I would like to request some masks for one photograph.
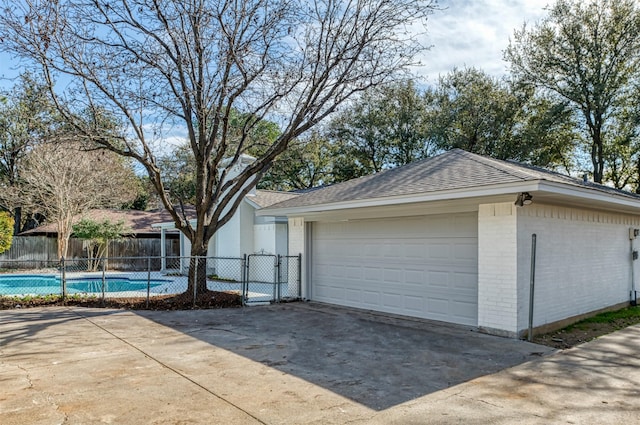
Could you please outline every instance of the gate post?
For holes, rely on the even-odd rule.
[[[67,295],[66,280],[66,269],[65,258],[61,256],[60,262],[61,260],[62,283],[61,281],[62,287],[62,299],[65,300]]]
[[[300,253],[298,254],[297,265],[298,268],[297,273],[298,295],[298,298],[302,299],[302,254]]]
[[[196,256],[195,258],[194,256],[194,272],[193,293],[193,305],[194,309],[196,307],[197,299],[198,273],[198,265],[200,257]]]
[[[105,267],[105,259],[103,258],[99,261],[101,262],[102,274],[102,301],[101,301],[103,308],[105,304],[105,288],[106,284]]]
[[[277,257],[277,286],[278,284],[277,291],[277,301],[280,302],[282,297],[282,293],[281,292],[283,280],[282,277],[282,255],[278,254]]]
[[[273,302],[279,302],[278,294],[279,280],[279,259],[280,261],[279,255],[275,255],[274,258],[274,268],[273,279],[274,283],[273,292]]]
[[[241,262],[241,286],[242,294],[241,292],[242,302],[243,306],[246,306],[248,294],[248,257],[246,253],[244,253]]]
[[[150,298],[150,290],[151,270],[151,257],[147,257],[147,289],[146,306],[147,310],[149,308]]]

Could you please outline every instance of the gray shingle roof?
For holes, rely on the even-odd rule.
[[[173,217],[163,208],[152,211],[122,210],[98,209],[91,210],[83,214],[75,216],[73,219],[74,224],[78,223],[81,219],[85,218],[100,222],[106,220],[113,222],[123,221],[126,228],[130,230],[131,234],[140,235],[160,235],[161,229],[152,227],[153,224],[163,222],[171,222]],[[32,235],[57,234],[57,223],[46,223],[34,229],[20,233],[22,235]],[[190,206],[186,206],[185,211],[189,217],[195,217],[195,212],[194,208]]]
[[[468,189],[485,186],[541,180],[578,187],[584,187],[595,190],[628,197],[639,200],[640,196],[568,176],[540,168],[518,163],[485,157],[458,149],[454,149],[443,154],[375,174],[351,180],[307,193],[271,206],[271,208],[281,208],[300,207],[324,204],[399,196],[460,189]]]
[[[285,192],[266,190],[256,190],[255,195],[247,195],[246,199],[248,199],[252,201],[260,207],[264,208],[283,201],[299,196],[299,193]]]

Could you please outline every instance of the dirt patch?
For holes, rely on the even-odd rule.
[[[599,337],[627,327],[639,323],[639,319],[627,318],[618,318],[605,323],[579,323],[568,328],[534,337],[533,342],[544,345],[560,349],[570,348],[575,346],[592,340]]]
[[[148,303],[146,297],[134,298],[111,298],[103,299],[95,297],[86,297],[82,298],[72,297],[63,300],[60,296],[38,297],[17,299],[12,297],[0,297],[0,309],[7,309],[65,305],[98,308],[116,308],[138,310],[179,310],[226,308],[242,307],[242,300],[239,294],[215,291],[209,291],[198,294],[194,304],[194,296],[185,294],[157,296],[150,298]]]

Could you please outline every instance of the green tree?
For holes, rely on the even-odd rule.
[[[611,119],[610,126],[616,130],[609,134],[608,142],[605,146],[603,153],[606,165],[604,179],[618,189],[628,189],[640,194],[640,105],[636,99],[640,99],[640,93],[628,98],[626,103],[620,106],[617,112]]]
[[[163,180],[165,189],[173,202],[182,205],[195,205],[197,185],[195,180],[197,172],[196,167],[196,161],[191,146],[185,141],[159,160],[160,165],[163,170]],[[256,121],[251,129],[244,129],[245,122],[254,119],[234,109],[230,113],[228,128],[228,156],[232,158],[243,136],[247,154],[256,157],[263,155],[268,148],[279,136],[280,130],[277,124],[264,119]]]
[[[574,171],[578,165],[575,156],[576,149],[582,137],[576,121],[574,111],[566,103],[556,99],[533,95],[519,111],[514,130],[516,144],[512,147],[509,159],[515,160],[553,169],[561,169],[567,173]]]
[[[9,213],[0,211],[0,254],[10,249],[12,242],[13,237],[14,221]]]
[[[263,189],[282,190],[286,191],[300,189],[306,189],[335,183],[334,172],[336,152],[336,146],[320,133],[315,131],[307,137],[299,138],[291,143],[287,151],[280,156],[263,178],[258,187]]]
[[[62,125],[60,117],[56,114],[46,86],[37,82],[37,78],[32,74],[23,72],[15,86],[4,94],[4,102],[0,102],[0,205],[13,213],[15,222],[14,234],[20,233],[28,221],[28,217],[23,217],[23,213],[29,216],[31,212],[23,210],[18,195],[18,189],[24,158],[33,147],[45,140]]]
[[[433,149],[427,134],[426,105],[425,99],[415,86],[414,81],[405,81],[374,88],[368,91],[348,108],[342,111],[331,121],[328,131],[328,135],[336,146],[337,151],[335,175],[337,181],[378,172],[386,168],[391,168],[406,164],[429,156]]]
[[[429,134],[435,145],[442,150],[457,148],[505,160],[514,160],[552,168],[561,166],[569,170],[576,137],[571,111],[565,104],[535,95],[534,91],[525,85],[491,77],[481,70],[473,68],[456,69],[441,78],[436,86],[427,92],[428,104]]]
[[[461,70],[457,69],[440,78],[439,83],[429,94],[430,102],[429,113],[431,136],[438,147],[445,150],[457,148],[484,155],[496,157],[500,159],[508,159],[513,142],[512,138],[515,117],[517,112],[522,106],[521,100],[516,94],[511,92],[503,82],[488,75],[482,71],[474,68],[466,68]]]
[[[152,208],[152,199],[153,187],[149,184],[148,179],[144,176],[136,176],[132,183],[134,186],[136,194],[134,199],[121,205],[121,209],[128,210],[132,210],[145,211]]]
[[[72,227],[73,236],[85,241],[85,247],[88,257],[88,270],[93,271],[97,270],[101,259],[108,258],[108,250],[110,242],[124,240],[126,234],[131,231],[126,226],[124,221],[112,222],[107,219],[100,222],[84,218]]]
[[[621,153],[620,149],[614,147],[617,137],[619,114],[622,106],[628,102],[638,78],[640,62],[640,11],[635,0],[593,0],[586,2],[575,0],[559,0],[549,10],[549,15],[530,28],[526,26],[514,33],[514,38],[505,52],[505,59],[510,62],[513,75],[545,92],[553,94],[567,100],[581,117],[585,132],[588,136],[588,151],[590,156],[594,181],[601,182],[605,178],[607,151]]]

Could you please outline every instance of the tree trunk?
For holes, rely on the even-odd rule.
[[[13,216],[14,220],[14,230],[13,235],[17,235],[21,232],[22,214],[22,208],[20,207],[15,207]]]
[[[206,244],[202,248],[202,244],[193,244],[191,250],[191,256],[189,264],[188,281],[188,287],[185,294],[194,297],[207,291],[207,249]]]
[[[67,257],[68,245],[68,237],[65,237],[65,236],[58,233],[57,240],[57,250],[58,258]]]

